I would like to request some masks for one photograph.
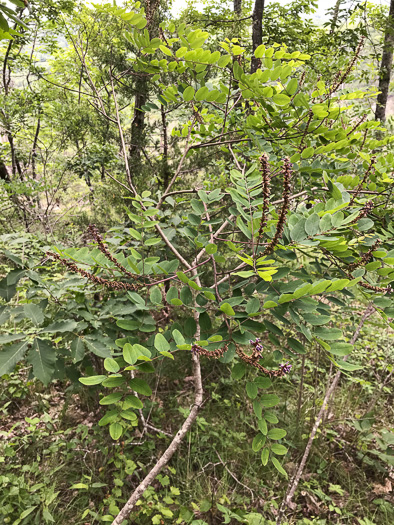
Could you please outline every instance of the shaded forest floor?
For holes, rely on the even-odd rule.
[[[120,443],[113,442],[106,430],[97,425],[104,412],[98,401],[98,394],[60,380],[46,390],[37,382],[28,380],[24,369],[3,379],[0,390],[1,410],[0,423],[2,442],[0,446],[3,523],[9,523],[7,513],[14,518],[16,508],[25,518],[22,523],[48,522],[82,524],[108,521],[162,451],[181,424],[192,401],[188,356],[180,355],[174,365],[164,364],[153,388],[155,394],[144,410],[145,418],[163,434],[139,427],[131,428]],[[259,456],[249,447],[255,433],[252,403],[244,395],[243,381],[234,381],[221,364],[204,361],[205,404],[195,426],[170,464],[146,493],[130,523],[190,523],[215,525],[222,523],[273,523],[287,486],[286,480],[273,470],[261,466]],[[380,354],[391,342],[381,337],[377,344],[370,346],[364,357],[369,363],[369,377],[362,380],[343,378],[328,411],[300,483],[294,507],[287,516],[287,523],[316,524],[352,523],[363,525],[394,523],[394,468],[387,459],[393,444],[391,433],[384,451],[385,429],[390,428],[393,414],[390,389],[375,395],[385,373],[378,365]],[[287,399],[279,408],[278,415],[289,431],[285,441],[290,450],[283,465],[291,478],[300,459],[323,392],[319,371],[326,363],[307,362],[300,405],[299,370],[286,381],[277,383],[282,399]],[[367,416],[361,416],[373,400],[374,406]],[[356,417],[350,417],[357,405]]]

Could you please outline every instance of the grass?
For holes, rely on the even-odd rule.
[[[63,395],[64,383],[59,382],[45,390],[35,381],[26,384],[26,372],[21,369],[17,374],[2,379],[1,402],[12,402],[3,409],[1,420],[3,440],[0,446],[0,473],[2,484],[0,523],[13,522],[23,512],[35,507],[22,523],[50,523],[48,512],[59,525],[99,523],[97,517],[114,513],[168,444],[169,438],[152,434],[141,438],[142,445],[133,445],[141,440],[132,430],[122,443],[113,443],[106,430],[98,425],[97,397],[85,389]],[[247,371],[247,377],[237,381],[231,378],[231,365],[202,359],[202,367],[205,389],[205,403],[196,423],[165,471],[154,485],[148,500],[144,499],[130,522],[143,525],[162,519],[164,523],[185,523],[200,519],[209,524],[237,522],[228,509],[240,516],[255,510],[269,522],[274,520],[288,483],[272,466],[262,467],[259,454],[252,451],[251,444],[257,430],[252,401],[246,395],[245,382],[254,377],[254,371]],[[367,350],[360,345],[354,356],[367,366],[355,376],[343,377],[315,443],[296,496],[296,507],[288,515],[288,523],[390,525],[394,522],[393,495],[388,489],[392,467],[373,451],[379,451],[378,433],[389,428],[393,413],[389,388],[383,389],[375,403],[373,425],[360,433],[351,422],[361,416],[387,376],[387,354],[392,355],[391,340],[376,334],[369,334]],[[282,401],[276,411],[282,427],[289,432],[283,442],[290,450],[282,462],[291,477],[303,452],[314,415],[319,408],[327,380],[329,363],[320,356],[317,376],[314,367],[318,357],[312,353],[307,359],[299,414],[300,367],[296,367],[289,379],[275,382],[274,389]],[[145,403],[154,425],[174,434],[182,422],[192,402],[188,354],[178,352],[175,363],[163,363],[154,401]],[[390,455],[393,449],[389,447],[383,453]]]

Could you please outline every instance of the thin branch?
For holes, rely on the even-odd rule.
[[[118,184],[124,188],[127,191],[131,193],[135,196],[135,193],[127,186],[115,178],[106,170],[104,170],[106,175],[108,176]]]
[[[212,263],[213,269],[214,283],[216,295],[217,300],[220,301],[222,300],[219,292],[217,280],[217,273],[216,262],[213,255],[210,255],[210,259]],[[212,226],[210,223],[208,226],[210,234],[210,240],[213,245],[214,243],[214,238]],[[203,202],[204,207],[206,216],[208,223],[210,219],[208,208],[205,202]]]
[[[124,137],[123,130],[121,124],[119,111],[118,107],[117,98],[115,92],[112,78],[112,74],[110,72],[111,85],[113,97],[114,102],[115,106],[117,121],[118,128],[121,141],[124,160],[127,178],[130,188],[136,197],[137,195],[137,191],[133,184],[130,170],[128,162],[127,153]]]
[[[341,376],[341,370],[338,370],[326,392],[321,408],[316,418],[305,449],[303,456],[293,479],[290,483],[287,491],[281,505],[279,513],[277,518],[276,525],[280,525],[283,517],[286,506],[291,507],[292,505],[292,500],[296,491],[310,453],[314,439],[324,415],[326,408],[331,396],[335,390]],[[366,309],[350,342],[351,344],[355,343],[359,336],[362,328],[367,318],[371,316],[375,309],[371,304]],[[349,356],[345,356],[343,360],[346,361]]]
[[[162,196],[159,201],[157,208],[160,209],[162,204],[170,190],[176,181],[181,171],[183,164],[190,149],[189,143],[191,135],[194,125],[196,121],[196,118],[194,118],[190,126],[186,141],[185,149],[177,168],[176,172],[171,180]]]
[[[224,222],[214,234],[213,237],[216,238],[227,226],[228,224],[232,225],[230,221],[235,217],[231,214],[229,217],[224,220]],[[204,247],[197,255],[194,260],[193,259],[192,265],[196,265],[201,258],[206,252]]]
[[[65,85],[61,85],[49,80],[45,77],[39,72],[38,71],[37,76],[40,80],[41,79],[50,84],[61,89],[80,94],[93,98],[97,99],[98,97],[95,95],[78,90],[67,87]]]
[[[217,142],[215,142],[201,143],[190,146],[190,149],[195,149],[213,146],[222,146],[226,144],[233,144],[247,141],[251,141],[251,139],[249,138],[245,138],[243,139],[235,139],[227,141]]]
[[[168,247],[174,254],[183,265],[190,270],[192,270],[192,267],[183,257],[177,250],[169,240],[166,236],[163,231],[159,225],[155,225],[155,228],[161,237],[162,239]]]
[[[164,467],[166,466],[179,447],[183,439],[196,419],[203,401],[203,389],[199,356],[193,353],[191,355],[193,367],[194,386],[195,390],[194,402],[192,406],[189,414],[182,426],[175,436],[166,450],[147,475],[134,491],[127,502],[113,521],[113,525],[121,525],[129,516],[135,505],[145,491]],[[194,315],[196,321],[197,327],[195,335],[196,340],[200,340],[199,314],[195,310]]]
[[[80,54],[75,41],[74,40],[70,32],[66,23],[63,25],[65,25],[66,31],[73,45],[75,51],[80,61],[81,65],[83,65],[85,71],[89,80],[91,88],[92,88],[95,94],[97,99],[98,99],[103,113],[106,114],[104,103],[94,83],[89,71],[88,67],[87,67],[84,54]],[[111,85],[112,83],[112,77],[111,79]]]
[[[223,461],[221,457],[217,451],[215,450],[216,453],[221,463],[230,476],[240,485],[248,490],[251,494],[253,501],[255,498],[254,493],[252,489],[237,479],[235,475],[231,472]]]

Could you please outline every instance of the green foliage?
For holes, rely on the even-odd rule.
[[[19,35],[19,33],[14,29],[10,27],[10,23],[15,23],[15,27],[20,27],[28,29],[28,26],[20,19],[15,10],[6,5],[2,2],[0,5],[0,40],[7,39],[12,39],[14,35]],[[13,5],[17,7],[21,11],[26,7],[23,1],[17,0],[10,0]]]
[[[61,26],[66,45],[62,48],[53,42],[52,63],[40,72],[26,53],[11,55],[16,65],[38,80],[34,96],[26,85],[14,90],[9,80],[3,95],[3,128],[20,121],[20,129],[11,129],[3,157],[12,164],[1,180],[3,200],[7,200],[27,229],[40,218],[45,237],[5,234],[0,240],[5,245],[0,289],[0,376],[10,377],[16,366],[27,365],[30,375],[45,385],[69,380],[71,392],[84,392],[89,387],[100,411],[98,427],[106,426],[114,447],[135,436],[140,422],[153,410],[157,381],[162,368],[182,371],[185,381],[191,353],[197,375],[200,360],[217,359],[222,385],[231,370],[231,382],[242,386],[234,404],[221,394],[213,392],[224,405],[240,415],[247,408],[250,414],[242,419],[249,432],[232,432],[230,437],[211,428],[213,438],[249,441],[262,476],[287,476],[287,453],[303,439],[283,404],[291,403],[299,419],[304,376],[338,369],[350,381],[366,377],[370,363],[356,352],[359,317],[373,303],[375,323],[393,330],[392,136],[369,115],[360,119],[359,113],[374,101],[375,89],[346,86],[361,49],[343,72],[335,74],[328,60],[322,79],[315,79],[318,60],[311,56],[319,45],[324,50],[340,37],[321,28],[308,38],[313,24],[301,16],[311,12],[310,2],[295,1],[290,8],[268,7],[264,16],[273,21],[265,42],[254,51],[262,66],[250,74],[251,53],[240,28],[240,39],[166,20],[154,28],[139,1],[126,8],[110,4],[79,8]],[[54,204],[59,197],[66,205],[67,187],[61,181],[67,174],[71,192],[85,184],[89,216],[103,216],[103,238],[93,226],[84,238],[63,243],[67,230],[58,239],[49,238],[58,223],[73,228],[60,210],[56,215]],[[3,480],[7,501],[5,515],[19,522],[34,514],[36,522],[53,520],[51,511],[58,494],[55,490],[37,494],[18,474]],[[197,521],[163,474],[157,478],[166,495],[160,496],[149,486],[141,503],[142,520],[201,523],[212,506],[203,499],[197,508],[203,519]],[[82,519],[100,514],[101,521],[111,521],[125,498],[121,488],[139,465],[129,458],[112,458],[119,472],[106,505],[97,512],[85,507]],[[378,458],[383,470],[392,465],[392,432],[369,433],[369,419],[351,418],[362,448],[376,441],[379,448],[368,452]],[[132,127],[142,115],[151,144],[142,144],[140,154],[148,161],[134,173],[130,97],[136,95]],[[260,523],[253,514],[230,508],[224,494],[214,503],[224,522]],[[330,516],[342,513],[331,496],[321,495]],[[71,490],[91,492],[92,480],[73,480]],[[345,33],[351,49],[361,28]],[[35,144],[30,152],[21,145],[25,132]],[[210,424],[202,415],[195,422],[202,434]],[[42,150],[40,163],[35,160],[39,134]],[[108,212],[113,198],[117,227]],[[64,174],[49,182],[47,170]],[[146,448],[151,455],[155,440],[147,439]],[[189,417],[190,410],[179,406],[181,417]],[[39,420],[31,420],[33,440]],[[140,94],[138,81],[143,79],[146,90]],[[117,34],[108,52],[109,35]],[[152,147],[152,162],[143,147]],[[18,95],[25,96],[25,105],[17,103]],[[16,493],[28,504],[23,509]],[[20,163],[26,157],[26,174]]]

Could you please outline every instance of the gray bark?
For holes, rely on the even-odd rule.
[[[254,52],[262,43],[262,22],[265,4],[265,0],[255,0],[254,10],[252,16],[252,51],[253,53],[251,63],[251,73],[255,73],[260,64],[260,60],[254,57]]]
[[[135,505],[149,486],[160,472],[168,463],[181,444],[182,441],[196,419],[202,404],[203,398],[203,391],[201,373],[199,358],[197,355],[192,355],[195,393],[194,403],[191,408],[190,413],[166,450],[154,466],[135,490],[127,502],[116,517],[112,525],[121,525],[125,519],[127,520]],[[198,339],[197,334],[195,339]],[[199,326],[198,333],[199,335]]]
[[[331,35],[335,30],[337,25],[339,13],[340,6],[342,2],[342,0],[337,0],[334,9],[333,17],[331,22],[330,33]]]
[[[238,16],[242,15],[241,14],[242,8],[242,0],[234,0],[234,13]]]
[[[390,0],[390,5],[389,16],[387,22],[382,57],[379,74],[379,86],[378,88],[380,92],[377,98],[377,101],[375,113],[375,119],[384,122],[386,118],[386,111],[391,75],[393,58],[394,36],[394,0]]]
[[[0,159],[0,178],[8,183],[11,182],[10,176],[9,176],[7,168],[4,162]]]

